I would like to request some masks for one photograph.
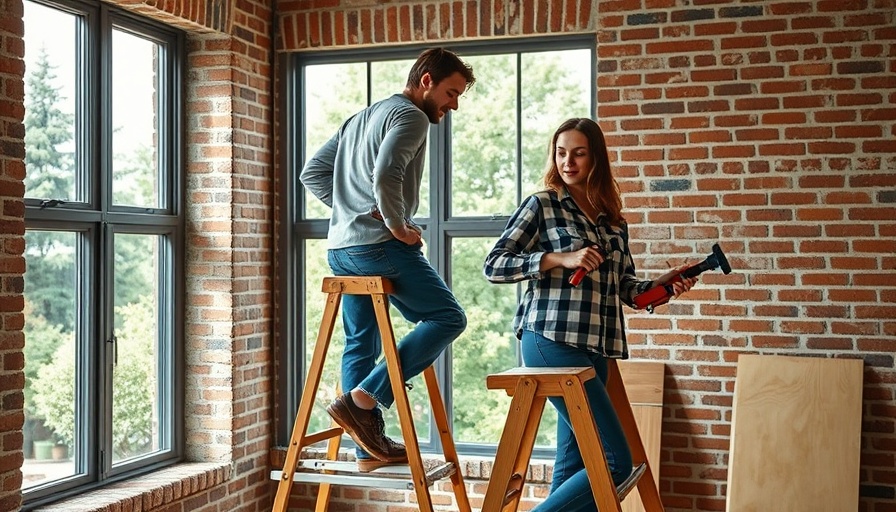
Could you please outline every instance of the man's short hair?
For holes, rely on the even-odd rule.
[[[407,87],[412,88],[418,87],[422,78],[427,72],[431,75],[434,85],[455,73],[460,73],[465,79],[467,89],[475,83],[472,66],[464,62],[453,52],[444,48],[437,47],[425,50],[419,55],[408,76]]]

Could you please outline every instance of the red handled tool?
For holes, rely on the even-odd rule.
[[[722,250],[718,244],[714,244],[712,248],[713,253],[707,257],[704,261],[686,268],[674,276],[667,282],[661,285],[656,286],[634,297],[634,301],[637,308],[645,308],[648,312],[653,313],[655,307],[665,304],[674,296],[674,289],[672,285],[678,282],[682,282],[684,278],[694,277],[705,271],[720,268],[725,275],[731,273],[731,268]]]
[[[588,272],[584,267],[580,267],[569,277],[569,283],[574,287],[578,286],[588,273]],[[608,253],[602,246],[589,240],[585,240],[585,247],[595,247],[604,260],[601,264],[602,266],[608,259]]]

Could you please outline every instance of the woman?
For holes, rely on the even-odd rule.
[[[598,378],[586,382],[586,392],[598,426],[614,482],[618,485],[632,472],[632,458],[620,423],[606,390],[607,358],[628,358],[624,327],[623,304],[633,307],[634,296],[656,285],[664,284],[686,267],[676,268],[654,281],[638,280],[629,250],[627,225],[621,214],[622,203],[617,183],[612,175],[604,136],[598,125],[591,119],[575,118],[564,122],[553,135],[544,182],[547,189],[528,197],[511,217],[503,234],[485,260],[484,275],[493,283],[513,283],[527,280],[527,285],[513,321],[513,329],[519,339],[524,363],[531,367],[595,367]],[[557,433],[557,451],[550,494],[535,511],[596,511],[594,499],[563,399],[551,398],[559,414]],[[694,286],[696,277],[672,284],[676,297]],[[586,274],[580,283],[571,277],[578,271]]]

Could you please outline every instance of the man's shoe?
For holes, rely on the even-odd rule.
[[[407,466],[408,462],[407,460],[395,462],[388,462],[370,458],[362,459],[360,458],[356,460],[359,472],[366,473],[385,467],[398,467]]]
[[[330,415],[351,437],[362,449],[381,461],[388,462],[407,462],[407,454],[404,445],[394,441],[385,435],[384,423],[381,411],[377,408],[366,410],[355,405],[349,393],[345,393],[327,407],[327,411]]]

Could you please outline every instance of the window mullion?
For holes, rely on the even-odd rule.
[[[101,480],[107,478],[112,468],[112,441],[111,430],[112,426],[113,378],[117,346],[115,327],[114,300],[115,294],[114,277],[115,273],[114,250],[115,227],[111,223],[103,222],[100,226],[98,239],[95,245],[97,254],[94,274],[100,294],[96,299],[99,330],[95,345],[95,366],[98,370],[93,385],[94,400],[85,408],[95,425],[94,448],[88,452],[100,455],[96,458],[97,472]]]

